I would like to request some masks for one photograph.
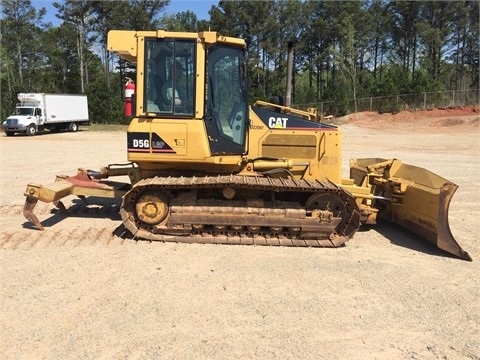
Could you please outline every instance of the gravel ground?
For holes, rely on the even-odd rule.
[[[0,359],[143,359],[147,358],[214,359],[236,358],[383,359],[480,359],[480,305],[478,301],[480,293],[479,198],[478,191],[480,174],[478,165],[479,143],[478,118],[470,115],[452,127],[436,118],[414,122],[377,121],[370,115],[356,118],[343,126],[344,170],[346,177],[349,157],[397,157],[405,162],[428,168],[460,186],[450,206],[450,226],[455,237],[475,261],[468,262],[449,257],[398,228],[386,225],[361,229],[345,247],[332,249],[183,244],[128,240],[119,233],[118,203],[105,201],[88,209],[79,206],[74,198],[66,203],[80,209],[67,219],[53,211],[51,204],[38,204],[36,213],[46,227],[46,232],[34,231],[22,216],[23,192],[27,183],[51,183],[56,174],[74,174],[79,166],[97,169],[107,164],[126,162],[125,134],[118,132],[90,132],[48,134],[31,137],[0,137],[2,171],[1,175],[0,294]]]

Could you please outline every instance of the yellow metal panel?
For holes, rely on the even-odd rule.
[[[110,51],[115,53],[129,61],[136,64],[137,56],[137,39],[135,31],[121,30],[112,30],[108,32],[107,41],[107,49]]]
[[[331,181],[337,184],[341,184],[341,174],[342,160],[341,156],[342,148],[341,140],[342,138],[340,128],[335,131],[321,131],[319,146],[318,161],[318,171]]]
[[[202,41],[209,44],[213,44],[218,42],[222,43],[226,43],[240,46],[245,47],[245,43],[244,39],[229,37],[221,35],[219,33],[212,31],[205,31],[203,32],[199,32],[199,36]]]
[[[341,184],[341,152],[342,148],[341,143],[341,133],[340,129],[321,128],[313,130],[309,129],[304,130],[300,129],[291,130],[287,129],[269,129],[253,111],[249,111],[250,122],[249,127],[249,154],[249,158],[262,157],[262,156],[273,157],[286,157],[290,159],[295,163],[309,162],[308,171],[303,168],[296,172],[292,172],[295,176],[308,179],[328,179],[337,184]],[[288,150],[289,147],[295,148],[296,146],[297,150]],[[313,149],[314,153],[310,153]]]
[[[156,119],[153,119],[151,123],[151,133],[156,134],[169,145],[172,147],[176,154],[168,154],[165,156],[171,157],[175,155],[179,155],[183,156],[187,155],[187,148],[189,145],[189,139],[188,123],[191,121],[186,121],[178,120],[172,121]],[[161,156],[164,154],[151,154],[154,156]]]
[[[315,135],[285,134],[278,133],[276,134],[269,134],[263,142],[262,145],[262,155],[268,157],[275,157],[295,159],[311,159],[316,157],[316,148],[317,140]]]
[[[198,39],[199,37],[198,33],[194,32],[173,32],[162,30],[157,30],[155,36],[158,38],[165,38],[186,39]]]
[[[206,54],[205,56],[206,49],[203,43],[197,41],[196,52],[196,71],[195,100],[195,118],[200,119],[204,118],[204,111],[205,95],[204,97],[205,89],[205,70]]]
[[[51,202],[56,201],[71,194],[74,185],[66,181],[60,181],[48,185],[42,186],[44,185],[29,184],[24,194],[26,196],[31,196],[40,200],[44,202]]]
[[[145,77],[144,69],[143,65],[145,64],[145,36],[143,36],[138,38],[137,48],[138,50],[137,58],[138,62],[142,66],[137,66],[137,71],[136,86],[135,90],[137,95],[136,98],[136,114],[144,114],[146,109],[143,109],[143,105],[144,101],[143,100],[145,95],[144,93],[145,85],[144,87]]]
[[[210,158],[210,151],[206,131],[203,120],[188,119],[184,120],[180,119],[162,119],[156,118],[152,119],[146,118],[134,118],[131,122],[127,131],[131,133],[137,133],[141,132],[148,133],[155,133],[173,149],[176,154],[168,153],[140,153],[128,152],[128,160],[134,162],[142,161],[163,162],[178,162],[180,157],[184,161],[205,161],[205,159]]]

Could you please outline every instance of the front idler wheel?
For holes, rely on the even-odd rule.
[[[319,210],[323,211],[327,211],[331,212],[334,217],[342,219],[336,228],[337,231],[341,232],[340,230],[344,228],[346,224],[347,220],[346,218],[347,214],[347,210],[345,202],[341,198],[336,195],[328,193],[318,193],[312,195],[307,201],[305,207],[307,211]]]

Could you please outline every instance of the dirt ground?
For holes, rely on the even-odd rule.
[[[455,237],[474,260],[469,262],[447,256],[399,228],[382,225],[360,230],[346,246],[338,249],[181,244],[129,240],[122,236],[117,202],[104,202],[86,209],[74,197],[65,202],[74,210],[67,219],[48,204],[38,204],[36,212],[46,228],[45,232],[35,231],[22,215],[26,183],[52,183],[56,174],[74,174],[79,166],[95,169],[110,163],[126,163],[126,135],[121,132],[92,132],[85,128],[76,133],[45,134],[32,137],[1,137],[0,332],[0,359],[228,359],[277,358],[302,359],[480,359],[480,305],[479,178],[479,107],[390,114],[361,113],[334,120],[343,125],[344,175],[348,175],[349,157],[395,157],[426,168],[460,185],[450,207],[450,226]]]

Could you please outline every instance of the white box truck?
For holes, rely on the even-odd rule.
[[[25,133],[28,135],[34,135],[38,132],[47,129],[54,131],[68,130],[73,132],[77,131],[79,125],[89,125],[88,104],[86,95],[53,94],[39,93],[19,93],[17,97],[20,102],[16,106],[14,112],[3,122],[2,127],[7,136],[12,136],[16,133]]]

